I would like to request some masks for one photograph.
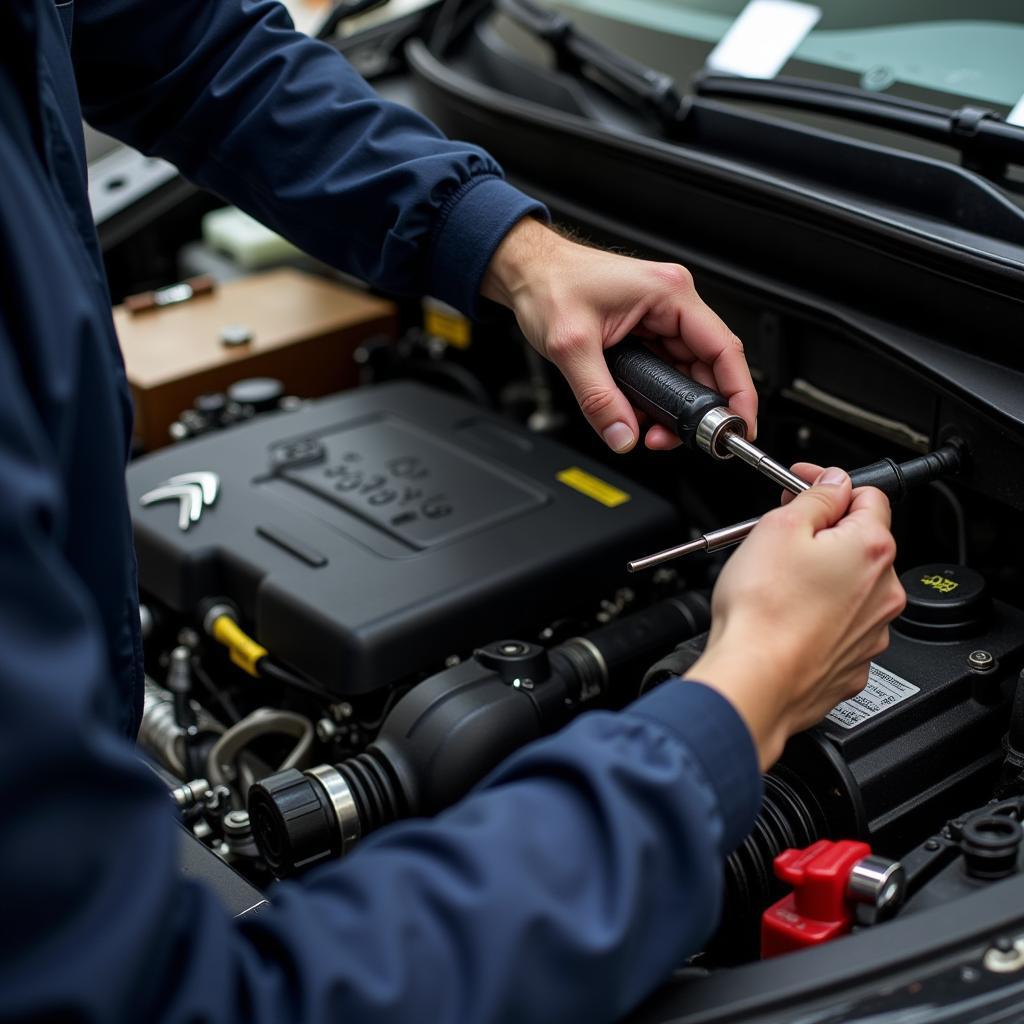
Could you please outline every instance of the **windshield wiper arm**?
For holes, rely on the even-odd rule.
[[[570,19],[559,13],[548,10],[530,0],[497,0],[496,8],[522,28],[549,44],[554,52],[559,69],[581,77],[587,68],[621,97],[649,111],[670,131],[683,122],[689,103],[681,94],[674,79],[620,53],[578,30]]]
[[[1009,124],[991,110],[968,106],[955,110],[885,94],[874,94],[858,88],[789,77],[758,79],[702,72],[693,79],[693,91],[700,96],[737,98],[823,113],[895,130],[961,150],[965,163],[990,174],[1003,175],[1007,163],[1024,164],[1024,128]]]

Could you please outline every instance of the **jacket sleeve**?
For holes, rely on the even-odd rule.
[[[73,58],[85,117],[93,125],[144,151],[168,159],[193,181],[231,201],[317,257],[395,294],[431,294],[473,314],[482,276],[498,243],[525,214],[545,215],[542,207],[504,182],[498,164],[480,148],[447,140],[429,121],[402,106],[383,101],[334,49],[295,31],[286,10],[275,0],[77,0],[73,36]]]
[[[100,712],[111,685],[101,632],[90,596],[62,554],[58,525],[65,513],[55,457],[27,393],[4,311],[0,306],[0,672],[0,907],[0,1020],[245,1024],[360,1022],[368,1024],[612,1021],[645,994],[710,931],[717,911],[722,857],[751,825],[760,785],[750,739],[727,702],[699,684],[667,683],[624,714],[591,713],[559,735],[521,751],[466,800],[434,821],[413,821],[379,832],[347,859],[271,892],[272,908],[252,919],[231,920],[206,888],[182,878],[176,867],[175,821],[166,794]]]

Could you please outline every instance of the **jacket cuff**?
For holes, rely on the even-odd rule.
[[[728,856],[753,829],[762,801],[762,778],[754,744],[746,725],[731,703],[715,690],[701,683],[677,679],[668,681],[635,702],[628,709],[628,713],[654,721],[671,731],[699,761],[716,796],[723,823],[722,856]]]
[[[508,232],[525,216],[534,215],[546,220],[550,219],[547,209],[498,177],[479,176],[468,181],[451,196],[440,210],[431,253],[428,281],[428,294],[455,307],[470,317],[477,316],[482,280],[496,250]]]

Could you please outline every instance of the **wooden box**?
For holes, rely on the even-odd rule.
[[[135,435],[147,452],[169,443],[169,427],[199,394],[224,391],[231,383],[246,377],[273,377],[284,381],[287,393],[312,398],[353,386],[358,378],[352,352],[369,336],[396,335],[398,314],[393,303],[297,270],[279,269],[230,282],[180,304],[133,314],[123,307],[114,308],[114,318],[135,403]],[[220,340],[223,328],[240,325],[253,333],[251,342],[230,348]]]

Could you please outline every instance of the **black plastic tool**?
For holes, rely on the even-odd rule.
[[[613,376],[620,387],[634,405],[645,412],[658,423],[670,430],[690,447],[698,447],[697,431],[709,412],[728,408],[728,402],[722,395],[686,376],[659,358],[638,341],[627,339],[612,347],[606,355]],[[740,435],[745,435],[745,425],[740,417],[733,417],[737,422],[733,427]]]
[[[613,376],[629,399],[658,423],[670,430],[685,444],[721,460],[736,457],[787,490],[797,493],[806,488],[806,484],[747,440],[745,421],[729,409],[727,400],[720,394],[688,377],[662,360],[637,340],[627,339],[610,349],[606,356]]]

